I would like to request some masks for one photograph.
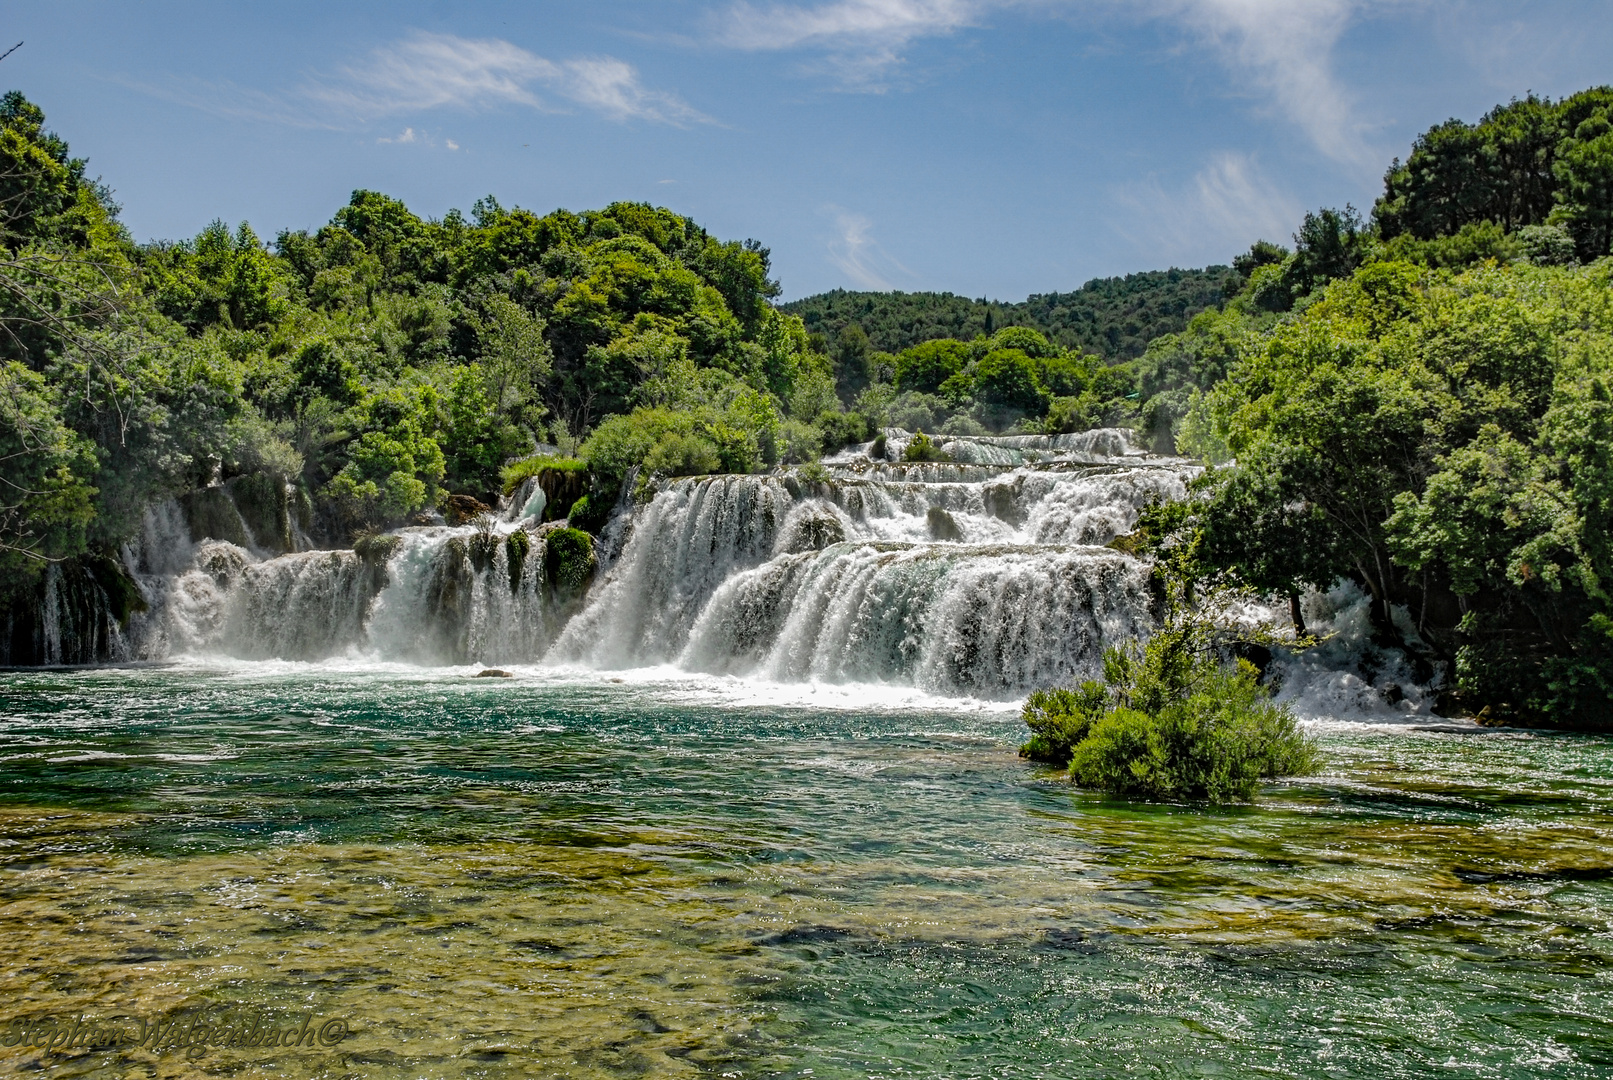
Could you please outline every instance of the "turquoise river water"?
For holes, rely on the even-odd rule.
[[[1613,744],[1601,737],[1337,724],[1314,726],[1326,761],[1319,776],[1267,788],[1256,805],[1222,809],[1117,803],[1074,788],[1015,756],[1023,730],[1013,709],[841,688],[819,701],[801,685],[771,699],[765,685],[680,675],[467,677],[467,670],[266,664],[184,665],[0,673],[0,915],[7,1022],[230,1013],[343,1020],[349,1034],[331,1046],[207,1048],[202,1052],[0,1046],[4,1069],[51,1077],[1364,1077],[1606,1077],[1613,1071]]]

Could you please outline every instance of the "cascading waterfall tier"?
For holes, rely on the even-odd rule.
[[[828,479],[794,476],[688,478],[667,482],[636,515],[622,556],[548,654],[549,659],[609,668],[671,663],[689,670],[754,675],[781,681],[869,681],[901,683],[939,692],[1002,697],[1096,673],[1104,646],[1145,633],[1151,624],[1145,571],[1134,559],[1100,546],[1134,527],[1139,510],[1150,501],[1180,498],[1194,469],[1184,461],[1147,459],[1114,431],[1077,437],[950,440],[1015,460],[909,464],[870,460],[868,448],[827,459]],[[888,432],[887,451],[908,436]]]
[[[820,552],[786,555],[734,576],[721,587],[691,629],[677,662],[690,670],[762,675],[778,681],[899,682],[934,691],[993,697],[1092,676],[1103,647],[1146,632],[1149,622],[1145,572],[1137,562],[1107,549],[843,541]]]
[[[174,531],[175,515],[161,506],[147,516],[146,538],[124,554],[149,600],[149,611],[133,620],[133,653],[140,658],[213,653],[248,659],[319,660],[343,654],[427,664],[530,662],[545,651],[576,602],[545,579],[545,535],[559,526],[535,527],[530,518],[460,527],[416,527],[368,541],[362,550],[317,550],[265,559],[232,542],[207,539],[195,544]]]

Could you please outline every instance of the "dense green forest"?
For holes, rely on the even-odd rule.
[[[1033,295],[1020,304],[973,300],[948,293],[858,292],[837,290],[781,305],[781,310],[801,317],[808,330],[833,342],[853,324],[868,337],[870,349],[895,353],[930,340],[945,338],[970,340],[1009,325],[1036,329],[1057,346],[1103,357],[1110,362],[1135,358],[1158,336],[1183,330],[1189,318],[1201,311],[1220,305],[1241,283],[1226,266],[1203,269],[1155,271],[1090,281],[1073,292]]]
[[[229,483],[288,500],[311,535],[335,545],[457,505],[489,504],[512,479],[549,467],[585,477],[572,523],[597,530],[630,475],[760,471],[805,462],[895,424],[936,434],[1129,426],[1156,449],[1237,465],[1210,470],[1188,502],[1152,511],[1142,540],[1203,576],[1287,595],[1350,577],[1371,593],[1379,636],[1449,670],[1453,703],[1500,719],[1606,725],[1613,693],[1613,550],[1613,396],[1613,90],[1602,87],[1557,102],[1533,97],[1430,129],[1390,171],[1371,215],[1327,208],[1306,215],[1287,245],[1262,240],[1224,269],[1135,275],[1009,306],[938,297],[836,293],[780,308],[765,246],[719,240],[677,213],[637,203],[542,215],[487,200],[432,221],[379,193],[357,191],[324,228],[261,237],[217,222],[189,241],[135,245],[110,195],[19,93],[0,101],[0,604],[36,604],[44,566],[76,558],[116,592],[114,553],[151,504]]]

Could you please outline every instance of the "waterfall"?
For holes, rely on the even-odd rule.
[[[425,663],[530,663],[547,649],[565,615],[565,606],[552,597],[544,575],[544,542],[540,531],[524,558],[516,555],[507,540],[515,531],[434,528],[408,531],[387,565],[387,583],[376,596],[368,628],[369,646],[382,658]]]
[[[896,465],[842,457],[827,481],[790,477],[702,477],[667,482],[635,516],[621,557],[547,655],[551,659],[612,669],[671,663],[689,670],[752,675],[781,681],[894,682],[942,692],[1001,697],[1095,673],[1104,647],[1146,631],[1151,622],[1143,567],[1126,555],[1099,546],[1134,527],[1139,510],[1152,500],[1181,498],[1192,469],[1183,463],[1146,463],[1106,434],[1103,439],[1069,440],[1060,454],[1088,453],[1092,447],[1125,448],[1123,458],[1085,467],[1065,457],[1055,468],[969,464]]]
[[[418,526],[363,540],[356,550],[314,550],[304,529],[306,503],[291,486],[267,476],[240,477],[152,506],[116,560],[89,556],[47,569],[33,610],[9,609],[0,630],[0,662],[70,664],[191,655],[260,660],[370,660],[429,665],[567,666],[611,670],[672,665],[689,672],[773,681],[899,685],[950,696],[1002,699],[1099,675],[1104,648],[1148,633],[1153,624],[1147,567],[1107,543],[1134,528],[1144,506],[1183,498],[1197,465],[1143,452],[1121,428],[1062,435],[936,436],[951,461],[903,462],[910,433],[888,428],[883,439],[831,455],[810,469],[628,482],[595,546],[548,515],[582,494],[581,473],[528,478],[492,514],[460,527]],[[1305,599],[1308,623],[1333,635],[1324,647],[1292,656],[1278,649],[1271,671],[1280,696],[1303,714],[1373,719],[1426,717],[1433,699],[1402,655],[1372,645],[1364,597],[1343,586]],[[1285,613],[1253,605],[1249,618],[1280,622]]]
[[[1104,549],[840,542],[820,552],[787,555],[734,576],[722,586],[692,627],[678,663],[692,670],[761,675],[779,681],[898,682],[933,691],[992,697],[1020,694],[1028,687],[1058,684],[1096,674],[1103,647],[1145,632],[1150,623],[1145,575],[1140,563]]]
[[[657,494],[647,509],[633,520],[631,534],[611,574],[556,643],[555,658],[605,667],[624,667],[668,662],[678,654],[703,604],[732,573],[757,565],[772,555],[778,529],[794,496],[777,477],[720,476],[674,481]]]
[[[1135,450],[1125,432],[1108,429],[1062,436],[962,436],[937,439],[954,460],[917,463],[894,461],[912,436],[892,428],[881,461],[868,456],[874,445],[826,458],[820,470],[630,482],[588,565],[599,567],[591,586],[580,586],[576,534],[542,521],[551,500],[576,496],[528,478],[493,514],[461,527],[418,526],[363,540],[356,550],[305,550],[292,490],[263,478],[239,478],[151,507],[119,563],[143,600],[123,631],[115,618],[87,618],[55,577],[45,591],[40,634],[57,662],[93,634],[101,658],[194,655],[308,661],[340,657],[423,664],[568,665],[614,669],[673,664],[686,670],[775,680],[892,683],[946,694],[1001,698],[1095,674],[1105,646],[1146,633],[1151,623],[1145,567],[1104,543],[1133,528],[1143,505],[1182,497],[1195,467]]]

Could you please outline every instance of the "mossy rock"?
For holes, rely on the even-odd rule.
[[[437,621],[456,628],[464,612],[462,608],[470,587],[468,546],[464,538],[456,536],[449,539],[444,545],[433,567],[428,592],[428,607]]]
[[[115,628],[145,606],[144,598],[116,561],[103,556],[89,555],[68,558],[56,566],[55,574],[41,574],[30,592],[15,599],[0,621],[0,663],[26,665],[51,663],[78,664],[102,663],[114,659]],[[51,619],[46,619],[46,603],[52,575],[55,579]],[[56,648],[49,647],[53,638]]]
[[[903,452],[902,460],[906,462],[951,462],[951,456],[942,450],[926,435],[922,431],[918,431],[909,442]]]
[[[591,533],[596,534],[603,528],[609,517],[609,506],[601,500],[597,499],[595,494],[591,493],[578,499],[571,507],[566,519],[569,526]]]
[[[537,483],[545,495],[544,521],[554,521],[569,517],[576,504],[587,497],[590,485],[587,472],[569,469],[546,468],[536,474]]]
[[[374,567],[384,566],[403,541],[400,536],[389,533],[366,532],[354,540],[353,549],[367,565]]]
[[[108,609],[120,627],[127,628],[131,615],[149,610],[149,605],[137,582],[133,579],[118,560],[105,556],[85,556],[82,560],[85,569],[106,596]]]
[[[505,539],[506,556],[511,592],[518,593],[526,559],[530,550],[530,537],[526,529],[517,529]]]
[[[209,539],[228,542],[244,548],[252,546],[252,538],[248,534],[246,523],[227,489],[221,486],[194,489],[181,496],[179,502],[184,512],[192,541],[199,542]]]
[[[592,535],[576,528],[560,528],[549,532],[545,538],[545,573],[550,586],[560,595],[576,595],[585,588],[597,568]]]
[[[449,495],[444,505],[444,515],[449,525],[455,526],[462,525],[491,512],[491,508],[473,496],[464,494]]]
[[[280,476],[259,472],[233,477],[223,485],[256,546],[269,551],[284,553],[293,550],[292,505],[285,481]]]
[[[1117,535],[1104,546],[1129,555],[1140,557],[1148,542],[1149,536],[1145,530],[1140,529],[1131,533]]]
[[[493,526],[492,518],[483,514],[478,521],[478,531],[469,538],[466,544],[467,555],[475,572],[483,573],[493,566],[500,543],[500,538]]]

